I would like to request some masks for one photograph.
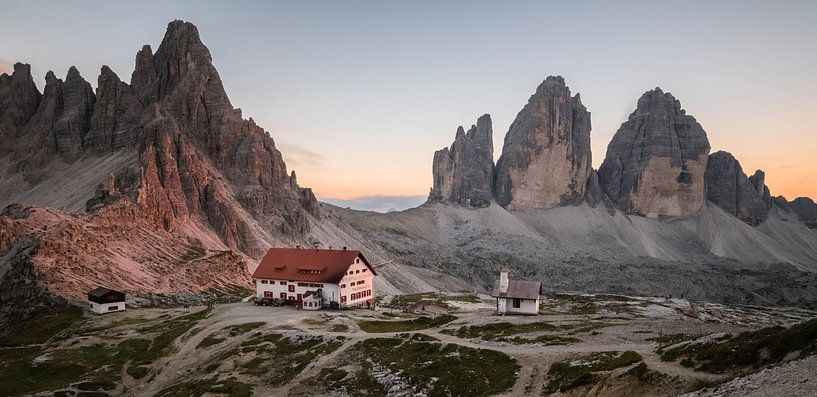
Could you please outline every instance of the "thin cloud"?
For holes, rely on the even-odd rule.
[[[326,169],[326,158],[322,155],[307,148],[299,145],[292,144],[280,143],[278,147],[289,167],[302,167],[306,166]]]
[[[416,207],[420,205],[426,201],[426,196],[399,196],[374,195],[370,196],[364,196],[347,199],[329,198],[321,198],[321,201],[341,207],[362,210],[379,212],[384,213],[398,211]]]

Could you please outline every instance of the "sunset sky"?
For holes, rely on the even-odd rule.
[[[16,62],[29,62],[41,90],[48,69],[63,77],[72,64],[95,86],[101,65],[107,64],[125,81],[129,80],[136,52],[145,43],[156,49],[170,20],[181,19],[196,23],[234,105],[270,132],[301,185],[312,187],[319,198],[358,208],[383,210],[419,204],[429,192],[433,152],[451,144],[457,125],[470,126],[482,113],[492,114],[496,154],[498,158],[508,126],[538,85],[547,75],[562,75],[592,113],[593,167],[601,165],[608,142],[643,92],[658,86],[674,94],[707,131],[713,149],[733,152],[749,175],[757,168],[764,169],[773,195],[817,197],[817,1],[787,2],[720,1],[682,2],[523,2],[436,1],[182,2],[77,2],[65,7],[37,1],[5,1],[0,19],[0,73]]]

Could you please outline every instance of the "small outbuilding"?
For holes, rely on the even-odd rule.
[[[540,304],[541,282],[509,279],[509,269],[503,268],[500,272],[500,277],[495,284],[493,291],[492,296],[496,298],[497,312],[501,314],[529,314],[533,315],[538,314]]]
[[[90,311],[97,314],[101,314],[125,311],[125,302],[126,298],[125,293],[102,287],[98,287],[88,293],[88,298]]]

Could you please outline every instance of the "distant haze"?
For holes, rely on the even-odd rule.
[[[493,117],[495,151],[498,158],[508,126],[538,85],[547,75],[561,75],[592,113],[593,167],[601,164],[609,141],[643,92],[658,86],[674,94],[707,131],[713,149],[733,152],[748,174],[763,168],[773,195],[817,197],[817,71],[817,1],[763,2],[545,2],[446,1],[382,2],[375,1],[247,2],[242,3],[141,1],[132,3],[72,2],[69,8],[60,3],[13,1],[5,3],[0,18],[0,72],[9,71],[14,62],[30,63],[40,89],[49,68],[62,78],[72,64],[95,86],[100,66],[107,63],[124,81],[130,80],[135,53],[143,44],[158,45],[169,21],[180,18],[197,24],[234,105],[270,132],[301,185],[313,188],[320,199],[364,209],[402,209],[422,201],[430,188],[432,152],[451,144],[457,125],[470,126],[484,112]]]

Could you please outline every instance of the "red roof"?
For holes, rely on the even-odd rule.
[[[359,257],[375,276],[377,274],[359,250],[350,250],[306,249],[296,248],[270,248],[253,274],[252,278],[334,283],[339,283],[356,258]]]

